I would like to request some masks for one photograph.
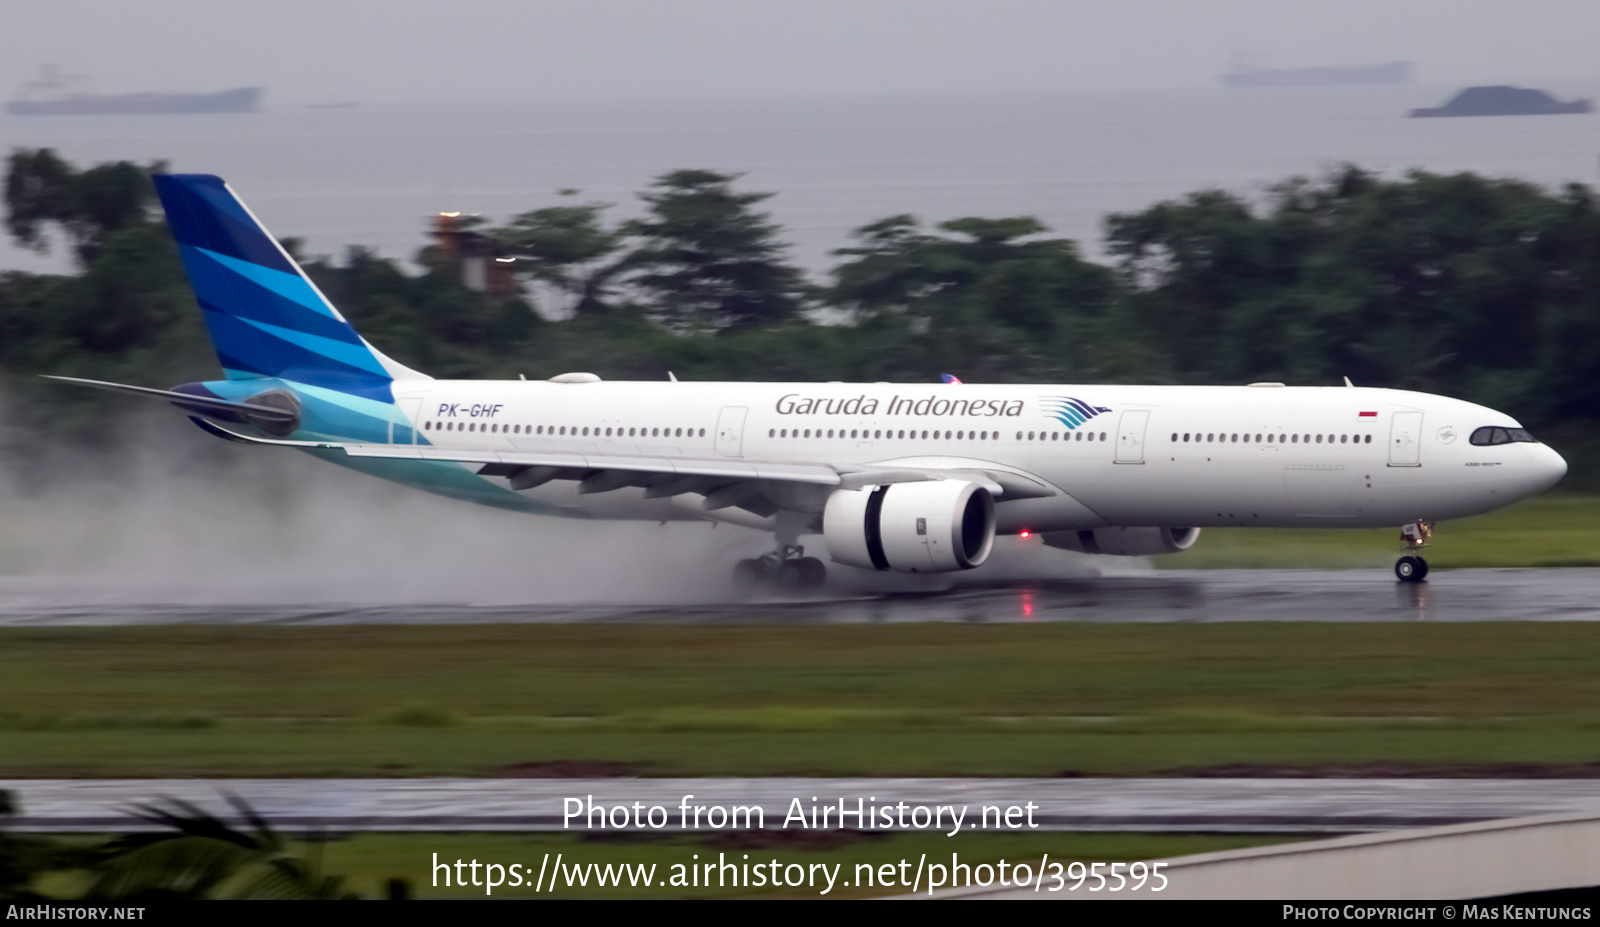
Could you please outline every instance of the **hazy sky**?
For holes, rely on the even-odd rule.
[[[1460,84],[1600,77],[1600,3],[1593,0],[447,0],[257,0],[0,0],[0,99],[49,61],[89,77],[98,92],[264,85],[270,102],[624,98],[1094,89],[1211,86],[1235,50],[1260,53],[1273,66],[1413,60],[1420,79]]]

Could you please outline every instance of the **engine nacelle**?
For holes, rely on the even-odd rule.
[[[1126,556],[1144,556],[1178,552],[1192,547],[1200,535],[1200,528],[1138,527],[1109,527],[1090,530],[1047,532],[1041,536],[1047,546],[1087,553]]]
[[[953,479],[888,484],[860,490],[837,490],[828,497],[823,519],[824,535],[831,559],[837,562],[867,569],[922,573],[955,571],[980,566],[992,550],[996,527],[994,501],[988,490],[977,484]]]

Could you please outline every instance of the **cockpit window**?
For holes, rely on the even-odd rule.
[[[1477,429],[1471,434],[1469,441],[1472,445],[1481,446],[1488,446],[1512,443],[1538,443],[1534,437],[1524,428],[1510,428],[1494,426],[1485,426]]]

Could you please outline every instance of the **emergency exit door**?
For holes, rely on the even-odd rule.
[[[1420,467],[1420,440],[1423,416],[1423,412],[1398,412],[1393,416],[1389,446],[1389,467]]]
[[[742,456],[742,433],[748,407],[726,407],[721,410],[718,421],[714,447],[720,455],[732,457]]]
[[[1115,462],[1119,464],[1142,464],[1144,460],[1144,450],[1145,434],[1150,414],[1149,410],[1132,410],[1122,413],[1115,452]]]

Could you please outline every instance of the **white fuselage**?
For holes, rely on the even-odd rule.
[[[1365,388],[1036,385],[954,385],[646,382],[397,381],[396,401],[426,441],[441,448],[699,458],[720,457],[779,462],[1001,470],[1032,476],[1061,492],[1046,498],[998,499],[1000,533],[1124,526],[1369,527],[1462,517],[1496,509],[1549,487],[1566,472],[1563,459],[1543,443],[1472,446],[1467,437],[1479,426],[1517,426],[1509,416],[1474,404],[1418,392]],[[685,516],[684,507],[667,498],[647,499],[638,487],[580,496],[571,482],[552,482],[526,493],[575,514],[652,520]]]

